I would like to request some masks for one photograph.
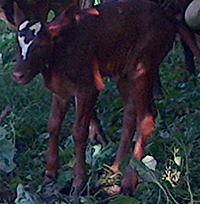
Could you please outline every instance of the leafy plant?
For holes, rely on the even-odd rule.
[[[15,146],[15,132],[14,127],[12,123],[12,119],[10,119],[8,124],[5,124],[1,127],[0,128],[0,165],[0,170],[1,170],[7,173],[11,172],[15,167],[16,166],[14,162]]]

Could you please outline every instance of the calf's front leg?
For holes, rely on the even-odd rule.
[[[95,104],[98,93],[96,90],[92,94],[91,90],[80,93],[77,97],[77,106],[76,119],[73,128],[73,133],[75,146],[76,156],[76,163],[74,171],[74,180],[72,185],[71,194],[76,195],[76,194],[80,194],[85,185],[87,180],[87,176],[85,164],[85,151],[87,143],[87,140],[89,132],[89,125],[90,121],[93,116],[94,104]]]
[[[51,112],[48,123],[48,131],[50,135],[50,137],[48,147],[47,157],[46,170],[44,179],[43,183],[46,184],[52,181],[53,177],[57,174],[59,158],[58,145],[60,131],[62,123],[68,108],[69,101],[71,97],[69,95],[66,99],[62,99],[58,97],[58,96],[54,94],[52,99],[52,103]]]

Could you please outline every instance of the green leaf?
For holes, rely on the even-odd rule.
[[[67,182],[73,179],[73,174],[74,176],[73,171],[72,169],[67,169],[69,170],[60,170],[59,173],[57,180],[58,183],[64,186],[66,183]]]
[[[140,161],[137,160],[133,158],[130,161],[130,166],[137,171],[138,171],[139,175],[141,178],[143,180],[147,182],[150,182],[159,183],[159,179],[158,181],[157,176],[155,172],[155,171],[152,170],[148,168],[145,164]]]
[[[138,200],[134,198],[126,196],[123,196],[119,197],[110,202],[109,204],[139,204]]]
[[[38,201],[23,188],[25,187],[21,184],[19,184],[17,188],[17,198],[15,200],[15,204],[35,204],[42,203]]]
[[[181,165],[181,160],[182,160],[180,156],[175,156],[174,159],[175,163],[179,166]]]
[[[147,155],[142,159],[142,162],[150,169],[155,171],[156,165],[157,167],[157,162],[154,158],[153,156]]]
[[[81,197],[80,199],[80,203],[87,204],[92,204],[92,202],[89,198],[85,197]]]
[[[0,129],[0,169],[5,172],[8,173],[12,171],[15,167],[16,166],[13,160],[14,158],[15,151],[15,147],[12,139],[7,139],[6,137],[7,133],[6,130],[2,129]]]

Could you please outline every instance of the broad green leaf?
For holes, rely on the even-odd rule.
[[[55,12],[52,10],[50,10],[47,17],[47,22],[51,22],[55,17]]]
[[[141,178],[143,180],[147,182],[150,182],[159,183],[159,179],[158,181],[157,176],[154,171],[148,168],[145,164],[140,161],[137,160],[133,158],[130,161],[130,166],[137,171],[138,171],[139,175]]]
[[[142,159],[142,162],[150,169],[155,171],[156,165],[157,167],[157,162],[154,158],[153,156],[148,155],[146,156]]]

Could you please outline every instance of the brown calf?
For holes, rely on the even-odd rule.
[[[18,49],[17,62],[13,72],[14,78],[19,84],[25,84],[32,80],[37,74],[41,73],[43,77],[45,86],[53,92],[52,108],[48,126],[50,137],[47,158],[47,164],[45,176],[45,180],[51,179],[57,174],[58,160],[58,139],[61,126],[64,117],[67,110],[68,104],[72,96],[77,96],[77,111],[73,131],[76,153],[76,165],[74,171],[74,180],[72,186],[72,193],[79,193],[84,186],[87,180],[85,164],[85,151],[89,128],[89,123],[95,114],[94,105],[103,86],[102,78],[105,76],[111,77],[117,84],[119,91],[124,103],[123,131],[115,161],[112,168],[115,172],[119,170],[119,164],[129,152],[133,133],[137,130],[137,139],[133,154],[136,159],[141,159],[145,143],[152,132],[156,115],[156,109],[153,97],[153,88],[158,68],[163,59],[172,47],[176,31],[176,24],[168,20],[160,8],[155,4],[151,2],[142,0],[135,0],[123,2],[113,2],[104,4],[91,9],[86,9],[75,13],[73,9],[62,12],[55,20],[48,24],[36,21],[28,21],[23,16],[23,12],[16,7],[15,12],[18,17],[16,20],[18,27]],[[137,182],[137,172],[128,166],[122,182],[122,193],[131,194],[135,187]],[[194,44],[193,49],[199,56],[199,51]]]
[[[17,31],[17,28],[15,23],[16,19],[17,18],[21,18],[15,15],[14,14],[14,4],[17,3],[17,5],[23,12],[23,17],[25,17],[30,20],[31,19],[43,21],[43,22],[47,20],[47,15],[50,9],[53,9],[56,13],[60,13],[63,8],[67,8],[71,4],[79,6],[78,5],[78,1],[74,0],[43,0],[12,0],[6,0],[0,4],[0,19],[4,20],[13,30]],[[98,119],[97,118],[95,112],[94,115],[92,119],[91,120],[90,127],[89,138],[92,143],[96,143],[98,140],[104,147],[107,145],[107,141],[104,134],[103,130]],[[82,6],[88,6],[83,4],[82,4]]]
[[[14,20],[15,17],[13,11],[14,11],[13,6],[13,2],[17,2],[19,7],[24,11],[25,15],[28,19],[33,19],[38,20],[45,21],[49,10],[52,9],[57,13],[58,13],[64,8],[72,4],[76,5],[80,8],[86,8],[92,6],[92,0],[66,0],[62,1],[62,0],[10,0],[5,0],[0,3],[0,18],[6,22],[13,30],[17,30]],[[184,12],[191,1],[192,0],[180,0],[176,1],[166,0],[150,0],[157,3],[161,8],[165,10],[168,15],[172,16],[176,15],[177,16],[182,17]],[[185,63],[185,67],[188,71],[194,75],[196,75],[196,68],[194,62],[194,54],[188,46],[186,42],[182,38],[182,45],[184,49]],[[161,94],[161,85],[158,73],[156,82],[155,80],[154,93],[157,94]],[[195,35],[194,31],[190,30],[191,37],[195,40]],[[186,71],[182,79],[187,80],[187,74]],[[105,140],[102,135],[101,139]],[[94,137],[89,137],[93,140]],[[94,130],[94,124],[92,127]],[[100,126],[99,124],[95,126]],[[103,1],[106,2],[107,0]]]

